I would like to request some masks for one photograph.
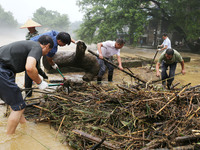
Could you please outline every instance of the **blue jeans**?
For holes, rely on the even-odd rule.
[[[170,86],[171,86],[171,85],[173,81],[175,79],[170,77],[173,77],[175,74],[175,72],[177,64],[175,61],[173,64],[166,64],[163,60],[162,63],[161,67],[162,71],[161,76],[162,76],[162,80],[165,80],[166,78],[171,78],[169,79],[167,81],[167,85]],[[168,76],[167,72],[169,66],[169,74]],[[165,85],[165,81],[162,81],[162,84]]]

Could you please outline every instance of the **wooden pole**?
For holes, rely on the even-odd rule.
[[[167,104],[162,107],[157,113],[156,111],[156,115],[160,113],[163,109],[165,109],[166,106],[170,104],[168,103],[170,103],[175,99],[176,99],[178,95],[179,97],[185,90],[187,87],[188,86],[192,83],[190,83],[186,85],[177,95],[177,96],[175,96],[170,100],[169,100]]]
[[[72,132],[88,140],[93,142],[98,143],[102,141],[103,140],[97,137],[95,137],[89,134],[79,130],[73,130]],[[101,144],[103,145],[107,148],[111,149],[112,150],[116,150],[121,148],[119,147],[118,147],[106,141],[105,141]]]
[[[63,118],[58,129],[57,134],[56,132],[56,137],[54,138],[57,138],[57,136],[61,127],[63,122],[65,118],[65,116],[63,116]]]
[[[141,83],[146,83],[146,82],[138,77],[137,77],[130,73],[124,70],[122,70],[116,65],[104,58],[102,60],[110,64],[121,71],[134,78],[138,80],[139,81],[143,82]],[[94,52],[90,50],[87,51],[89,52],[97,57],[99,57],[99,55]]]

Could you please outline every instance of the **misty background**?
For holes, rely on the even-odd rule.
[[[17,40],[25,40],[25,35],[26,35],[28,31],[25,27],[25,29],[20,29],[20,26],[24,24],[28,19],[32,19],[42,25],[42,27],[36,27],[40,34],[50,30],[64,31],[70,33],[70,34],[74,39],[78,39],[76,37],[75,30],[77,30],[82,22],[82,18],[83,16],[81,12],[80,13],[79,8],[76,4],[76,1],[70,1],[60,0],[54,1],[42,0],[44,1],[36,0],[28,0],[30,1],[24,0],[20,0],[16,1],[10,0],[1,0],[0,3],[0,45],[6,44]]]

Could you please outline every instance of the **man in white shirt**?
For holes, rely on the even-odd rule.
[[[112,82],[114,67],[110,64],[101,60],[104,58],[110,61],[112,61],[111,57],[114,55],[117,55],[117,58],[119,66],[119,67],[122,71],[123,69],[121,61],[120,53],[120,49],[124,46],[125,42],[123,39],[118,39],[115,41],[107,41],[100,43],[97,44],[97,53],[99,54],[99,58],[97,58],[98,62],[100,66],[100,68],[97,79],[97,83],[100,84],[103,76],[106,70],[106,66],[108,69],[108,81],[111,82]]]
[[[162,37],[164,40],[162,44],[157,46],[162,48],[158,49],[158,51],[162,51],[167,49],[171,49],[171,42],[167,35],[167,33],[164,33],[162,36]]]

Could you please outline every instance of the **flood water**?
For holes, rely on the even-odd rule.
[[[52,127],[51,128],[48,124],[42,123],[37,123],[37,124],[32,121],[28,121],[25,125],[18,125],[16,132],[13,136],[7,136],[6,133],[7,119],[8,118],[4,117],[4,113],[6,113],[6,106],[4,105],[0,105],[0,150],[71,150],[71,149],[65,142],[65,137],[59,133],[56,138],[57,131]],[[0,37],[0,46],[13,42],[21,40],[24,40],[26,32],[22,31],[18,32],[19,31],[11,33],[9,35],[6,33],[2,33]],[[24,88],[23,86],[24,82],[24,73],[21,73],[16,75],[16,81],[19,87]],[[54,78],[54,75],[49,75],[53,78]],[[38,95],[34,94],[33,92],[33,97]],[[60,77],[59,75],[56,76]]]
[[[27,122],[27,124],[22,126],[20,124],[17,128],[15,135],[7,137],[6,132],[7,118],[3,116],[6,111],[6,106],[0,104],[0,150],[44,150],[48,149],[55,150],[67,150],[71,148],[64,143],[64,136],[60,135],[55,140],[56,131],[47,124],[41,123]],[[191,56],[191,62],[185,64],[186,75],[180,75],[176,77],[174,82],[181,82],[182,85],[189,83],[193,85],[200,84],[200,73],[199,75],[200,67],[199,65],[200,61],[200,54],[194,54],[190,53],[180,52],[182,56]],[[149,58],[153,58],[156,51],[154,49],[138,48],[124,47],[121,51],[121,55],[125,57],[127,56],[131,57],[135,57],[138,55]],[[114,78],[114,82],[131,81],[130,77],[119,71],[115,70]],[[19,37],[14,39],[10,38],[2,38],[5,40],[0,40],[0,46],[15,41],[19,40],[23,40],[24,37],[22,35]],[[23,88],[24,78],[24,74],[22,73],[17,75],[17,82],[19,86]],[[73,77],[75,74],[77,78],[81,78],[83,74],[75,73],[63,73],[68,78],[69,76]],[[49,74],[49,79],[63,79],[58,73],[54,74]],[[75,51],[75,46],[72,44],[63,48],[69,50],[74,49]],[[92,45],[87,48],[90,49],[96,49],[96,45]],[[181,65],[177,65],[177,72],[180,72]],[[135,72],[133,73],[137,74],[137,71],[133,68],[130,69]],[[155,71],[151,73],[155,76]],[[157,57],[158,58],[160,54],[158,54]]]

